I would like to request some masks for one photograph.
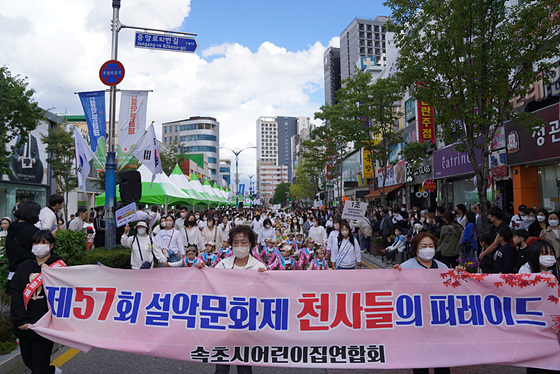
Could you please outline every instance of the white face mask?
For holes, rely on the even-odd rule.
[[[559,221],[557,220],[549,220],[548,222],[550,226],[555,227],[557,227],[559,223]]]
[[[418,252],[418,257],[426,261],[432,260],[435,254],[435,248],[426,247],[428,248],[419,249]]]
[[[269,225],[265,225],[265,228],[269,229],[271,226]]]
[[[535,217],[528,216],[526,219],[528,222],[533,222],[535,221]]]
[[[41,258],[45,257],[46,255],[50,253],[50,245],[48,244],[37,244],[32,246],[32,252],[36,257]]]
[[[171,222],[166,222],[166,227],[169,228],[173,227],[173,224],[175,223]]]
[[[244,258],[248,256],[250,252],[250,247],[233,247],[233,253],[235,257],[240,258]]]
[[[146,235],[147,231],[145,227],[140,227],[137,229],[138,235],[142,236]]]
[[[187,215],[187,213],[183,212],[180,213],[181,218],[183,218],[184,219]]]
[[[349,235],[349,231],[347,230],[341,230],[341,234],[344,236],[348,236]]]
[[[162,228],[166,228],[167,227],[166,222],[161,222],[161,224],[160,224]]]
[[[543,216],[538,215],[537,218],[538,222],[544,222],[546,218]]]
[[[550,255],[542,255],[539,257],[539,261],[540,265],[541,265],[548,268],[549,267],[553,266],[556,262],[556,258],[554,256]]]

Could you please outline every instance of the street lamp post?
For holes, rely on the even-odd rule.
[[[248,147],[238,150],[240,149],[232,149],[225,147],[220,146],[219,148],[222,148],[230,150],[235,156],[236,170],[235,177],[236,191],[236,208],[238,208],[239,204],[239,172],[238,168],[239,154],[243,151],[247,149],[258,148],[255,146]]]

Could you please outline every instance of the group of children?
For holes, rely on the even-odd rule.
[[[293,233],[288,233],[288,240],[276,239],[265,239],[265,246],[260,247],[255,245],[250,254],[259,261],[266,265],[268,270],[329,270],[331,267],[330,258],[323,248],[315,244],[313,238],[308,238],[304,241],[301,233],[295,240]],[[193,246],[185,250],[186,257],[179,261],[168,263],[172,267],[196,267],[197,264],[203,263],[205,267],[215,267],[221,260],[234,255],[228,238],[224,239],[220,250],[216,252],[215,247],[215,243],[210,242],[206,243],[204,252],[197,255],[197,248]]]

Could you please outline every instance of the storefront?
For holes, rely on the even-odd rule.
[[[407,163],[406,176],[407,201],[406,203],[408,207],[418,207],[421,209],[426,209],[430,207],[435,207],[437,204],[437,191],[431,192],[431,193],[424,190],[423,185],[424,182],[433,178],[432,167],[432,158],[430,157],[423,161],[423,162],[414,172]]]
[[[405,184],[406,172],[406,168],[404,160],[399,162],[386,168],[379,168],[377,171],[377,178],[376,183],[372,182],[369,184],[370,188],[370,192],[364,197],[369,200],[373,206],[381,206],[381,198],[382,188],[384,185],[384,192],[386,196],[387,206],[392,206],[396,204],[402,204],[405,200],[405,192],[403,188]],[[384,181],[383,175],[385,171],[386,176]]]
[[[544,126],[534,132],[529,132],[520,123],[508,121],[504,124],[507,147],[507,165],[511,166],[513,177],[513,187],[514,205],[524,204],[531,207],[544,208],[550,211],[560,209],[560,128],[558,99],[554,98],[556,102],[532,112],[539,118],[544,121]]]
[[[41,142],[41,137],[47,135],[49,127],[49,122],[41,122],[36,129],[23,136],[12,141],[7,145],[8,149],[17,144],[9,159],[9,163],[11,171],[10,175],[3,175],[0,179],[0,217],[7,216],[12,218],[12,211],[17,202],[22,203],[29,201],[34,201],[42,206],[46,206],[50,191],[49,184],[50,169],[47,159],[46,145]]]

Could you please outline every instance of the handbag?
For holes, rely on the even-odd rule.
[[[196,254],[197,252],[198,254],[198,247],[197,249],[196,245],[190,244],[190,241],[187,230],[188,229],[184,228],[185,232],[185,235],[187,240],[187,244],[185,247],[185,254],[187,251],[194,250]]]
[[[140,267],[140,269],[150,269],[152,265],[153,264],[149,261],[144,261],[139,242],[137,235],[135,235],[135,240],[136,238],[138,248],[140,255],[142,263],[142,264]],[[153,246],[153,242],[151,236],[149,236],[152,247]]]

